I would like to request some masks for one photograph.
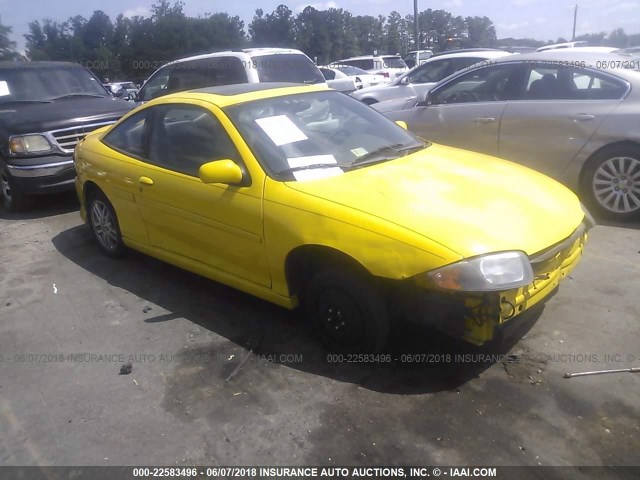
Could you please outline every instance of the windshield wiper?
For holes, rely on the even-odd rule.
[[[293,173],[298,171],[314,169],[325,168],[336,168],[341,166],[335,163],[332,164],[322,163],[319,164],[315,164],[292,167],[282,170],[275,174],[279,177],[286,174]]]
[[[50,99],[52,100],[50,101],[54,101],[67,98],[80,97],[102,98],[106,98],[105,96],[101,95],[85,93],[74,93],[72,94],[63,95],[61,96]]]
[[[379,148],[359,157],[348,166],[348,168],[357,168],[360,166],[387,161],[425,148],[424,144],[413,145],[395,144],[384,146]],[[382,156],[386,152],[392,152],[393,156]]]

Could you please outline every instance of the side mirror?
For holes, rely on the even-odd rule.
[[[109,88],[111,92],[114,97],[119,98],[123,97],[126,92],[126,90],[120,85],[113,85]]]
[[[399,120],[395,121],[396,124],[405,130],[408,130],[408,126],[406,122],[404,121]]]
[[[409,84],[409,75],[403,77],[401,81],[400,82],[401,85],[405,85]]]
[[[127,98],[128,101],[138,102],[139,101],[137,92],[130,92]]]
[[[221,183],[231,185],[238,185],[242,183],[243,175],[241,168],[236,163],[229,159],[223,159],[206,163],[201,166],[199,170],[199,177],[203,183],[208,184]]]
[[[416,105],[416,107],[425,107],[431,104],[432,102],[429,91],[427,91],[424,95],[424,96]]]

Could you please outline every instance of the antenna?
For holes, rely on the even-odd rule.
[[[577,19],[578,5],[577,3],[575,4],[574,13],[573,28],[572,41],[575,41],[576,25]]]

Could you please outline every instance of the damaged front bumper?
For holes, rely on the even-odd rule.
[[[581,257],[589,229],[593,224],[587,218],[571,236],[541,252],[529,257],[534,274],[534,282],[524,287],[503,291],[478,293],[470,292],[456,292],[437,289],[427,290],[416,284],[409,286],[397,298],[407,319],[414,322],[427,323],[444,332],[477,345],[481,345],[494,339],[504,327],[520,318],[525,318],[532,308],[551,298],[556,291],[560,282],[572,272]]]

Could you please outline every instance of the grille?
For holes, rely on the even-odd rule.
[[[55,130],[48,132],[51,138],[53,138],[61,150],[67,153],[72,153],[75,147],[88,133],[101,127],[115,123],[115,121],[107,121],[103,122],[83,125],[67,128]]]

